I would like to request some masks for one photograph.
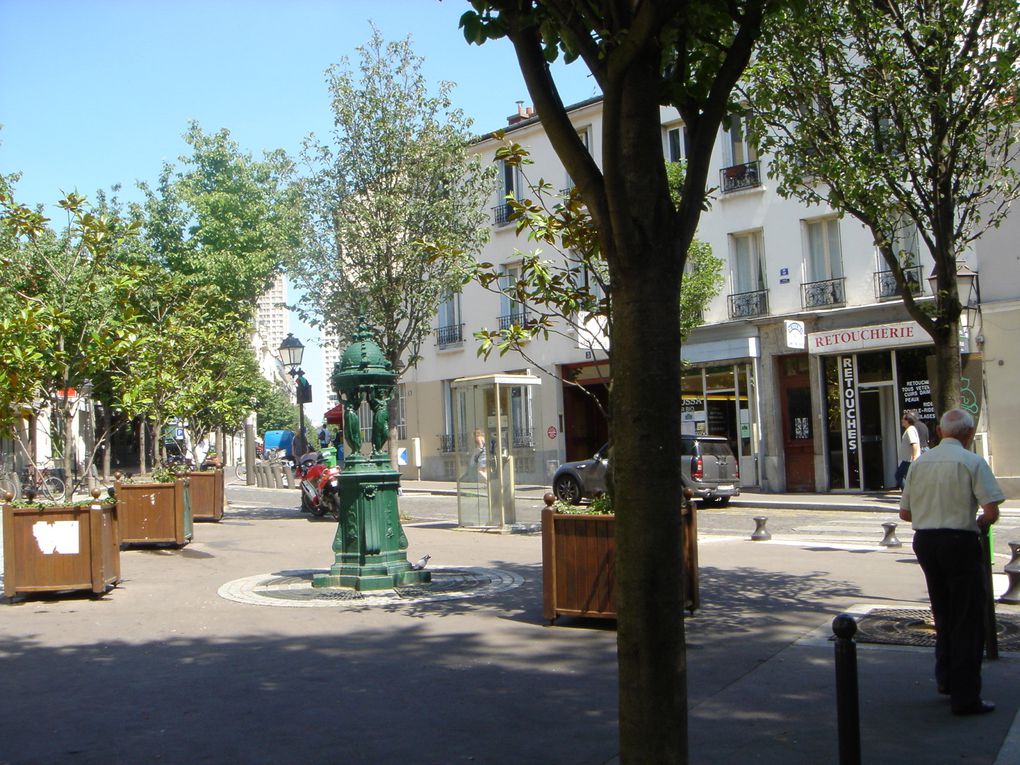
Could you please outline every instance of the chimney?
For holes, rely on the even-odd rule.
[[[524,102],[520,100],[516,102],[517,108],[517,113],[508,117],[507,119],[508,125],[513,126],[525,120],[535,116],[535,111],[533,107],[525,107]]]

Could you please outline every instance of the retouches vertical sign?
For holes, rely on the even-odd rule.
[[[844,442],[847,467],[856,464],[858,448],[858,410],[856,396],[857,390],[855,382],[855,368],[853,356],[841,356],[839,365],[840,373],[840,386],[844,425]],[[849,475],[848,471],[845,475]]]

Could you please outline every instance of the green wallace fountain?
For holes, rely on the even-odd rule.
[[[384,448],[389,438],[388,403],[393,394],[397,375],[377,344],[372,339],[372,332],[363,318],[332,374],[332,385],[344,406],[343,434],[348,447],[344,469],[337,479],[338,491],[328,500],[337,503],[339,521],[332,548],[336,558],[328,574],[316,574],[312,586],[319,588],[352,588],[358,591],[388,590],[400,586],[430,583],[431,573],[412,568],[406,557],[407,539],[400,524],[397,498],[400,476],[391,466],[389,454]],[[362,455],[362,430],[359,412],[366,401],[371,413],[371,450],[368,456]]]

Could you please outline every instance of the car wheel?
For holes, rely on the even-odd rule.
[[[577,504],[581,498],[581,488],[579,483],[575,477],[568,474],[559,477],[556,481],[553,488],[555,496],[561,501],[570,504]]]

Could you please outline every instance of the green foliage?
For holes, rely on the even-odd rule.
[[[257,413],[257,432],[260,437],[264,436],[265,432],[272,430],[298,430],[298,410],[285,393],[265,381],[264,385],[260,384],[260,389],[255,409]]]
[[[92,379],[109,378],[122,372],[124,358],[132,352],[136,339],[133,329],[137,318],[131,306],[119,298],[119,289],[131,279],[120,271],[122,263],[135,255],[140,220],[121,209],[116,199],[100,194],[97,204],[91,204],[81,195],[69,194],[57,203],[66,215],[66,224],[59,234],[49,227],[49,218],[16,202],[8,180],[0,191],[0,265],[5,276],[0,289],[0,351],[8,361],[13,359],[12,372],[0,381],[0,430],[27,412],[50,408],[54,454],[60,455],[65,472],[71,474],[70,424],[81,400],[66,394],[69,389],[79,389]],[[91,462],[91,454],[85,456],[86,468]]]
[[[495,351],[501,356],[514,350],[535,364],[535,360],[527,355],[526,344],[536,338],[568,332],[571,339],[586,343],[588,348],[610,356],[608,340],[612,322],[612,292],[608,269],[592,218],[576,187],[564,194],[555,190],[544,179],[530,180],[525,169],[532,162],[528,149],[508,140],[496,151],[495,160],[519,169],[532,196],[521,200],[508,196],[509,220],[533,243],[549,246],[560,255],[556,260],[542,259],[542,250],[514,254],[520,261],[520,277],[510,283],[500,268],[490,263],[476,263],[471,276],[484,288],[505,295],[515,306],[527,306],[527,321],[497,330],[482,329],[474,334],[479,341],[478,355],[487,357]],[[703,311],[723,286],[722,261],[714,256],[708,244],[694,239],[689,247],[680,299],[680,322],[682,338],[702,323]],[[680,203],[685,171],[681,163],[666,163],[674,205]],[[556,377],[555,371],[546,369],[547,373]]]
[[[292,163],[282,151],[268,152],[260,162],[240,150],[226,129],[207,135],[197,123],[192,123],[184,136],[193,153],[179,158],[180,168],[165,163],[156,189],[140,184],[146,196],[146,237],[158,262],[197,287],[214,289],[231,310],[251,320],[257,299],[266,291],[285,260],[301,246],[301,201]]]
[[[853,216],[869,227],[888,268],[893,272],[908,312],[929,332],[938,348],[955,344],[961,308],[955,279],[957,259],[988,229],[998,226],[1020,192],[1016,167],[1020,151],[1017,128],[1020,117],[1020,6],[1012,0],[967,3],[951,0],[870,3],[859,0],[826,0],[808,17],[794,18],[792,11],[777,17],[750,72],[747,96],[753,108],[749,127],[763,150],[771,152],[770,175],[780,178],[779,192],[811,204],[824,203]],[[904,279],[902,267],[914,264],[898,245],[903,229],[914,227],[934,258],[940,299],[926,310],[916,303]],[[959,397],[959,369],[943,369],[937,389],[948,392],[942,406]]]
[[[335,127],[328,145],[309,135],[304,156],[313,173],[304,188],[307,210],[309,251],[291,264],[297,283],[304,289],[306,304],[298,307],[307,320],[327,328],[335,337],[346,338],[352,333],[360,313],[378,330],[377,340],[398,372],[417,361],[419,346],[432,331],[432,321],[442,296],[458,287],[487,233],[485,204],[491,189],[490,177],[467,152],[470,121],[451,105],[451,83],[440,83],[437,94],[431,95],[421,71],[422,59],[414,55],[408,40],[384,43],[377,30],[366,45],[358,49],[360,59],[356,72],[346,58],[326,72]],[[445,249],[447,258],[430,259],[423,241]]]

